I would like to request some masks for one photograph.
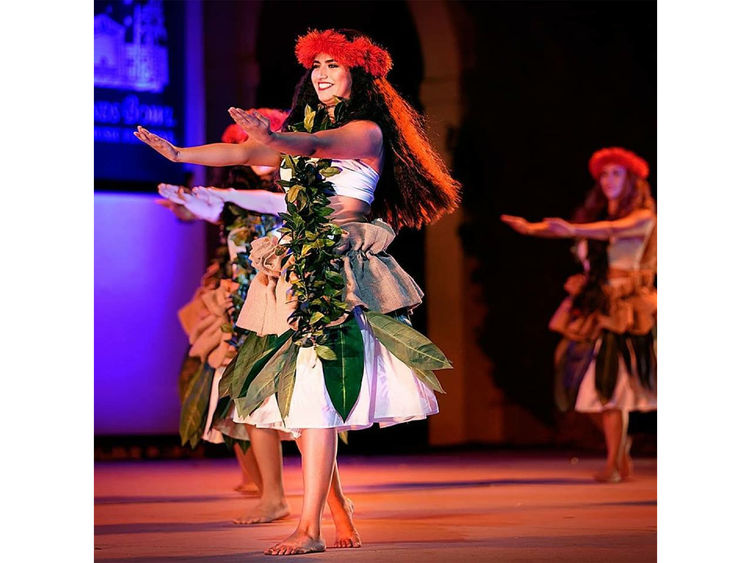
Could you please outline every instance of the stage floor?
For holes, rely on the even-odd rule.
[[[602,462],[600,458],[570,459],[562,454],[533,454],[502,451],[496,452],[439,454],[418,456],[340,457],[340,470],[346,494],[355,502],[355,521],[364,543],[361,549],[332,549],[320,554],[297,557],[293,560],[367,562],[537,562],[545,561],[588,562],[656,562],[657,528],[656,459],[636,459],[634,481],[615,484],[596,484],[590,477]],[[95,559],[110,562],[215,562],[270,561],[279,559],[261,554],[263,549],[286,537],[293,530],[301,505],[302,482],[299,457],[285,458],[285,485],[292,513],[286,520],[249,527],[234,526],[230,520],[256,499],[232,491],[240,479],[235,459],[110,462],[100,462],[95,465]],[[328,543],[334,540],[333,525],[327,513],[324,518],[324,536]]]

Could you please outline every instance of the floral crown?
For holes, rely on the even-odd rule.
[[[589,160],[589,170],[594,179],[598,179],[603,167],[607,164],[617,164],[623,166],[634,174],[639,178],[646,179],[649,173],[649,167],[646,161],[634,153],[625,149],[618,147],[609,147],[596,151]]]
[[[377,78],[384,78],[393,65],[391,57],[387,51],[364,36],[360,36],[350,41],[342,34],[330,29],[322,31],[313,30],[298,38],[295,48],[295,52],[298,62],[306,68],[311,68],[316,56],[321,53],[329,54],[337,61],[343,65],[349,67],[359,66],[369,74]]]

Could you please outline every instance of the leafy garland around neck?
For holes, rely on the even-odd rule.
[[[340,319],[346,312],[346,305],[343,300],[345,281],[342,272],[342,256],[334,251],[342,236],[342,229],[327,218],[334,210],[328,206],[330,196],[335,194],[333,184],[327,179],[339,173],[341,169],[331,165],[331,159],[313,159],[309,157],[284,155],[281,167],[291,171],[290,180],[280,180],[280,185],[286,189],[287,212],[279,214],[285,223],[280,232],[282,238],[277,253],[290,255],[293,259],[286,273],[297,301],[297,307],[289,320],[296,329],[292,336],[293,342],[301,347],[315,346],[316,354],[323,360],[337,360],[337,355],[330,346],[332,327],[326,328],[329,324]],[[303,121],[289,126],[290,131],[312,133],[338,126],[346,103],[339,99],[334,109],[334,120],[330,118],[328,109],[321,104],[316,111],[306,105]]]

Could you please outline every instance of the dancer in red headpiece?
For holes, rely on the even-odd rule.
[[[314,31],[299,39],[295,53],[306,71],[296,90],[286,132],[272,133],[267,118],[230,107],[230,114],[250,138],[240,145],[216,144],[181,149],[139,127],[135,135],[170,160],[211,165],[246,163],[281,166],[281,185],[286,189],[281,240],[263,239],[252,243],[251,260],[258,271],[236,324],[251,331],[220,383],[220,393],[233,398],[238,420],[249,425],[253,448],[265,434],[279,430],[296,437],[302,453],[304,485],[303,507],[298,527],[290,537],[265,552],[276,556],[323,551],[326,546],[321,535],[321,513],[336,465],[336,432],[422,419],[438,411],[434,390],[442,390],[432,370],[450,368],[450,362],[428,339],[410,327],[407,314],[421,303],[423,292],[386,251],[398,228],[423,226],[457,207],[459,187],[427,140],[420,117],[386,80],[392,59],[385,50],[357,31]]]
[[[627,435],[629,412],[635,410],[646,411],[656,409],[656,359],[654,335],[656,323],[656,210],[647,179],[649,168],[644,160],[628,150],[615,147],[596,151],[589,161],[589,169],[596,183],[570,222],[560,218],[550,218],[538,223],[530,223],[520,217],[505,215],[501,218],[519,233],[536,236],[579,239],[575,250],[585,272],[571,277],[564,286],[569,294],[550,321],[550,328],[562,334],[563,338],[556,351],[556,400],[564,411],[573,406],[576,411],[591,413],[604,433],[607,447],[606,467],[594,476],[598,481],[617,482],[631,476],[633,470],[629,453],[630,443]]]
[[[198,187],[189,190],[180,186],[160,184],[159,191],[168,207],[182,220],[204,220],[221,224],[223,244],[202,280],[202,285],[193,300],[180,311],[179,316],[192,345],[181,374],[181,409],[180,434],[183,442],[194,446],[201,439],[217,443],[232,443],[244,478],[236,489],[240,492],[261,492],[261,500],[232,521],[236,524],[247,525],[266,523],[286,517],[290,513],[283,488],[280,442],[275,432],[264,436],[262,441],[250,448],[247,426],[233,421],[234,409],[230,397],[219,397],[218,386],[225,369],[248,332],[235,324],[256,271],[249,263],[250,245],[254,241],[276,231],[282,225],[276,208],[281,195],[271,181],[276,168],[271,166],[240,165],[215,169],[219,174],[215,183],[226,188]],[[327,501],[334,520],[337,547],[357,547],[361,541],[352,521],[353,503],[343,494],[336,467]],[[258,112],[269,120],[271,131],[278,131],[289,113],[261,107]],[[227,127],[221,138],[223,143],[242,143],[249,137],[236,123]]]
[[[216,199],[208,201],[182,186],[159,184],[159,193],[164,197],[156,202],[170,209],[181,220],[202,220],[219,225],[220,243],[193,299],[181,309],[178,315],[191,345],[181,370],[180,385],[181,408],[180,433],[182,444],[195,448],[202,439],[214,443],[225,443],[234,449],[242,474],[242,481],[234,490],[244,493],[259,493],[262,487],[257,462],[248,441],[248,434],[244,426],[233,421],[224,402],[218,400],[216,384],[244,338],[243,330],[234,326],[234,321],[244,301],[248,285],[254,274],[247,261],[251,242],[279,228],[282,221],[274,214],[254,213],[236,204]],[[272,178],[274,167],[236,166],[217,169],[214,185],[231,187],[233,192],[275,190]],[[259,112],[270,120],[272,129],[280,130],[288,112],[260,107]],[[233,122],[222,135],[222,141],[228,143],[242,143],[248,136]],[[221,412],[215,413],[218,405]]]

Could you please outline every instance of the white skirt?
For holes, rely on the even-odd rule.
[[[208,408],[208,413],[203,435],[202,439],[211,443],[219,444],[224,443],[223,434],[239,440],[248,440],[249,438],[247,431],[244,426],[235,423],[232,419],[234,412],[234,404],[232,407],[228,418],[219,421],[212,428],[212,420],[217,407],[219,396],[219,382],[227,366],[221,366],[214,371]]]
[[[335,428],[337,432],[367,428],[377,423],[382,427],[423,419],[439,411],[435,393],[417,378],[411,369],[387,350],[375,337],[361,309],[357,307],[354,312],[364,342],[364,371],[362,385],[358,399],[345,422],[332,405],[325,385],[322,365],[312,347],[302,348],[298,353],[295,382],[288,416],[283,421],[275,395],[271,395],[253,412],[245,418],[234,415],[234,422],[248,424],[263,428],[272,428],[290,433],[294,438],[299,437],[301,430],[307,428]]]
[[[596,358],[601,342],[597,343],[594,356],[587,369],[581,383],[577,396],[575,407],[575,411],[589,413],[615,409],[629,411],[652,411],[657,409],[657,399],[655,393],[643,388],[639,383],[630,377],[623,358],[619,357],[619,369],[615,388],[611,400],[604,405],[601,401],[595,388],[595,372]]]

